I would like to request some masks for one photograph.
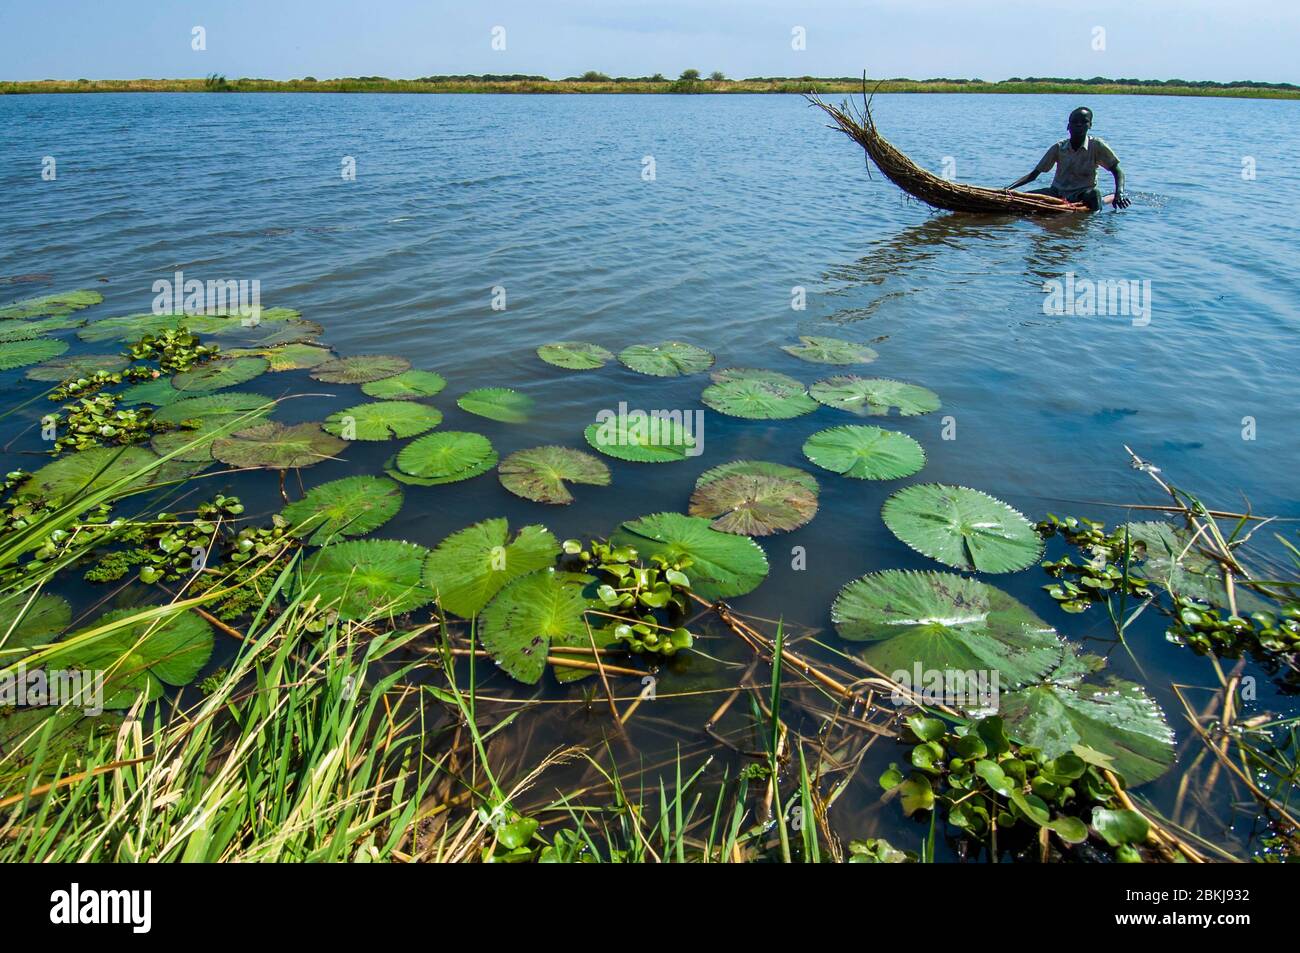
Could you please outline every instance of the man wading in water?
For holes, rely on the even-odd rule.
[[[1117,157],[1103,140],[1088,135],[1092,122],[1092,111],[1085,107],[1079,107],[1070,113],[1067,125],[1069,138],[1054,144],[1049,148],[1033,171],[1008,186],[1008,190],[1014,190],[1032,181],[1055,166],[1056,170],[1052,185],[1047,188],[1035,190],[1030,194],[1044,194],[1083,204],[1093,211],[1100,210],[1103,199],[1096,185],[1096,170],[1098,166],[1106,169],[1114,175],[1115,188],[1112,200],[1114,206],[1121,209],[1129,206],[1130,201],[1124,193],[1124,174]]]

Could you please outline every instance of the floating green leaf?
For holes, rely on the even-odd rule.
[[[706,371],[714,363],[714,356],[707,351],[693,345],[675,341],[669,341],[653,345],[634,345],[624,349],[618,356],[619,361],[631,370],[647,375],[661,377],[683,376]]]
[[[121,392],[119,402],[125,405],[150,404],[157,406],[163,406],[184,398],[186,394],[176,390],[168,377],[161,377],[156,379],[132,385]]]
[[[53,339],[39,338],[41,339],[18,341],[0,344],[0,370],[7,370],[45,362],[62,354],[69,348],[66,342]]]
[[[248,427],[256,422],[261,415],[246,416],[240,415],[207,415],[196,419],[198,426],[155,435],[150,444],[157,453],[164,456],[175,453],[172,459],[192,463],[208,462],[212,460],[212,445],[215,440]]]
[[[814,383],[810,389],[811,396],[820,403],[863,416],[886,416],[895,408],[901,416],[915,416],[937,410],[940,406],[939,397],[933,392],[918,385],[882,378],[864,378],[847,375],[830,378]]]
[[[310,375],[313,379],[332,383],[363,384],[395,376],[410,370],[410,362],[403,357],[375,355],[345,357],[323,363],[312,370]]]
[[[61,457],[35,471],[15,492],[19,498],[40,498],[52,501],[68,499],[98,491],[138,471],[158,459],[157,455],[147,448],[135,446],[121,448],[94,447]],[[164,465],[148,474],[127,485],[134,490],[150,482],[158,483],[175,478],[191,468]]]
[[[1014,572],[1033,564],[1042,556],[1043,543],[1033,526],[1024,516],[1005,503],[977,490],[940,484],[922,484],[903,488],[892,495],[882,507],[882,518],[887,526],[901,541],[922,554],[954,568],[993,573]]]
[[[255,325],[245,326],[236,321],[225,320],[221,326],[216,328],[190,328],[195,332],[235,337],[240,345],[246,348],[268,348],[293,344],[309,344],[323,333],[323,327],[314,321],[294,320],[271,323],[264,321]]]
[[[733,475],[698,485],[688,505],[690,515],[709,519],[713,528],[723,532],[754,536],[764,536],[796,529],[808,523],[817,514],[818,495],[800,482],[771,476]]]
[[[570,639],[586,632],[585,611],[588,605],[580,586],[571,575],[546,568],[524,575],[508,584],[483,610],[479,630],[480,641],[502,670],[517,680],[530,684],[538,683],[545,668],[545,661],[552,639]]]
[[[524,526],[511,541],[507,519],[497,518],[480,522],[450,535],[433,550],[425,566],[425,583],[435,594],[444,609],[466,619],[480,613],[494,595],[512,580],[536,570],[552,566],[560,551],[560,544],[543,525]]]
[[[599,368],[615,357],[612,353],[600,345],[584,342],[567,341],[547,344],[537,347],[537,354],[543,361],[554,366],[572,370],[583,370]]]
[[[706,406],[726,415],[750,419],[791,419],[814,411],[818,404],[809,397],[802,383],[791,377],[773,371],[738,368],[729,368],[714,372],[712,384],[704,390],[700,398]]]
[[[64,317],[52,317],[22,322],[0,323],[0,342],[26,340],[38,337],[48,332],[63,330],[84,326],[85,321],[78,318]]]
[[[31,380],[50,382],[57,382],[91,376],[99,371],[114,373],[127,366],[128,360],[120,355],[108,354],[60,356],[39,365],[28,369],[25,376]]]
[[[172,379],[172,386],[181,393],[214,391],[245,383],[265,373],[270,365],[266,359],[257,357],[243,357],[231,359],[217,359],[176,374]]]
[[[56,649],[44,662],[49,668],[72,668],[105,672],[106,696],[102,707],[113,709],[130,707],[141,693],[147,702],[161,696],[164,684],[182,686],[192,681],[210,658],[214,645],[213,628],[204,620],[190,611],[179,611],[170,616],[133,622],[121,628],[79,643],[74,640],[93,631],[139,614],[139,608],[123,608],[104,614],[89,627],[68,637],[66,647]]]
[[[169,403],[154,413],[153,418],[156,422],[178,424],[183,421],[214,417],[228,418],[248,414],[256,414],[249,418],[249,425],[256,423],[256,417],[269,415],[276,407],[272,399],[255,393],[235,392],[226,392],[186,398]]]
[[[309,544],[321,546],[340,536],[361,536],[373,531],[397,514],[403,504],[403,491],[397,483],[382,477],[367,475],[357,475],[323,483],[309,490],[303,498],[286,506],[281,515],[288,522],[292,536],[306,537]]]
[[[346,442],[324,432],[319,423],[304,423],[288,426],[275,422],[268,422],[250,427],[214,441],[211,455],[221,462],[238,467],[261,467],[278,469],[301,468],[313,465],[335,456],[346,447]]]
[[[378,401],[359,405],[331,414],[323,425],[327,432],[348,440],[377,441],[416,436],[437,426],[442,420],[442,413],[431,406],[405,401]]]
[[[59,596],[46,593],[33,594],[28,592],[23,592],[0,599],[0,650],[29,648],[50,642],[71,623],[71,609],[66,600]],[[0,655],[0,669],[14,660],[13,656]]]
[[[423,370],[409,370],[391,377],[362,384],[362,390],[367,396],[387,400],[410,400],[437,395],[446,385],[445,379],[437,373]]]
[[[269,371],[280,372],[313,368],[333,358],[333,354],[328,347],[306,343],[292,343],[274,347],[225,349],[221,352],[227,357],[239,357],[248,356],[265,358],[269,363]]]
[[[888,570],[867,575],[844,586],[832,606],[832,618],[841,637],[850,641],[871,643],[862,653],[866,661],[883,672],[906,671],[910,680],[914,664],[928,671],[964,673],[998,672],[1001,688],[1012,688],[1035,681],[1059,664],[1063,655],[1061,641],[1053,629],[1015,599],[995,587],[951,573]],[[912,685],[918,691],[926,686]]]
[[[623,523],[610,539],[615,546],[632,546],[644,560],[657,552],[671,561],[682,556],[690,557],[692,563],[686,570],[694,592],[707,599],[722,599],[745,594],[756,588],[767,575],[769,567],[764,551],[750,538],[714,530],[707,519],[668,512],[663,512]]]
[[[918,472],[925,465],[926,455],[920,444],[908,435],[872,426],[846,425],[821,431],[810,436],[803,446],[803,452],[810,461],[825,469],[858,479],[885,480],[902,478]]]
[[[526,421],[534,402],[530,397],[508,388],[483,388],[468,392],[459,398],[456,403],[461,409],[473,414],[506,423],[521,423]]]
[[[1056,674],[1037,685],[1002,695],[1000,710],[1008,729],[1020,742],[1040,748],[1049,759],[1073,752],[1080,745],[1112,758],[1115,771],[1130,785],[1144,784],[1162,775],[1174,761],[1174,735],[1156,702],[1137,684],[1112,677],[1101,685],[1082,682],[1076,665],[1062,665],[1063,676]]]
[[[512,453],[503,460],[498,469],[500,482],[509,491],[520,497],[542,503],[567,504],[574,500],[565,482],[604,486],[610,484],[610,471],[602,461],[590,454],[573,449],[556,446],[544,446]]]
[[[19,301],[0,308],[0,320],[21,319],[49,316],[63,315],[101,303],[103,299],[101,294],[92,290],[73,290]]]
[[[340,619],[351,620],[380,616],[389,617],[403,614],[433,601],[434,593],[422,584],[422,569],[429,552],[425,547],[399,540],[353,540],[327,545],[308,558],[303,565],[303,589],[322,597],[325,606],[336,606]]]
[[[583,433],[589,445],[608,456],[633,462],[660,463],[679,461],[689,456],[696,445],[694,440],[679,423],[669,418],[651,416],[640,411],[633,411],[623,416],[610,416],[601,422],[590,424]]]
[[[1142,560],[1143,575],[1171,593],[1220,607],[1231,606],[1221,567],[1194,546],[1190,546],[1191,537],[1185,529],[1164,521],[1128,523],[1130,542],[1134,558]],[[1250,612],[1269,611],[1270,605],[1247,590],[1237,588],[1234,593],[1237,610],[1243,616]]]
[[[405,446],[391,461],[385,471],[400,481],[421,485],[437,485],[461,481],[487,472],[497,463],[498,455],[487,438],[477,433],[454,431],[447,431],[422,437]]]
[[[859,363],[871,363],[879,354],[867,345],[831,337],[799,336],[800,345],[783,345],[782,350],[807,362],[843,365]]]
[[[696,483],[697,490],[710,482],[731,476],[767,476],[798,483],[815,494],[820,490],[816,477],[806,471],[790,466],[762,461],[737,460],[711,468],[700,475]]]

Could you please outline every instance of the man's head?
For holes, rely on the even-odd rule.
[[[1070,113],[1067,123],[1067,127],[1072,145],[1076,148],[1082,144],[1092,124],[1093,115],[1091,110],[1086,107],[1078,107]]]

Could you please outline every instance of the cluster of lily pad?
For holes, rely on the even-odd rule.
[[[167,456],[166,478],[218,462],[237,467],[300,468],[333,458],[351,441],[411,440],[388,458],[384,476],[355,476],[316,485],[267,525],[224,535],[222,554],[242,572],[283,555],[294,541],[318,548],[306,558],[298,585],[325,597],[342,620],[401,615],[432,604],[477,624],[476,637],[505,673],[527,684],[541,679],[551,648],[623,648],[664,657],[690,645],[690,634],[679,624],[689,593],[707,600],[729,599],[753,591],[769,573],[767,556],[751,537],[793,531],[818,513],[819,481],[800,468],[739,459],[702,473],[684,513],[661,512],[625,521],[603,542],[563,544],[540,524],[511,532],[506,519],[486,519],[450,535],[433,549],[396,539],[359,539],[390,521],[403,505],[403,485],[429,487],[467,480],[496,468],[503,488],[522,498],[552,505],[572,502],[571,485],[608,486],[611,471],[598,457],[570,447],[546,446],[516,451],[501,461],[489,438],[477,433],[439,430],[443,413],[423,402],[445,388],[444,378],[393,355],[336,356],[314,341],[321,329],[289,309],[269,309],[252,328],[234,315],[134,315],[80,326],[84,341],[135,340],[135,344],[77,386],[98,399],[105,387],[130,384],[111,396],[116,404],[153,407],[151,448],[94,446],[54,461],[14,485],[14,498],[45,506]],[[1005,593],[965,575],[890,571],[868,575],[845,586],[831,611],[841,638],[862,644],[863,659],[886,673],[919,662],[926,668],[995,671],[1004,681],[1003,715],[1008,732],[1035,751],[1019,794],[1032,794],[1033,776],[1058,774],[1077,745],[1097,752],[1132,784],[1155,778],[1172,760],[1172,736],[1156,704],[1134,683],[1094,680],[1098,664],[1074,654],[1053,629]],[[616,357],[626,369],[656,378],[712,373],[701,400],[716,412],[747,419],[777,420],[803,416],[823,406],[860,416],[917,416],[939,409],[938,395],[916,384],[840,373],[810,385],[778,371],[735,367],[714,369],[714,355],[694,345],[670,341],[625,347]],[[1029,520],[1000,500],[970,488],[931,483],[905,486],[885,500],[882,520],[899,541],[960,573],[1009,573],[1026,568],[1042,557],[1043,541]],[[816,432],[803,444],[804,457],[821,470],[853,479],[894,480],[915,475],[927,464],[923,446],[907,433],[863,424],[846,424]],[[260,395],[230,390],[265,373],[302,368],[317,382],[359,386],[369,399],[320,421],[287,425],[269,419],[275,404]],[[677,462],[691,454],[693,439],[677,420],[621,420],[587,427],[586,441],[605,456],[637,463]],[[162,554],[147,560],[118,556],[120,563],[143,566],[149,581],[165,581],[183,569],[177,560],[212,522],[204,512],[189,528],[149,539]],[[491,387],[467,391],[455,401],[463,411],[508,424],[527,420],[532,399],[511,389]],[[804,362],[849,366],[875,361],[877,352],[861,342],[807,336],[783,351]],[[556,342],[537,349],[542,361],[569,370],[595,370],[615,358],[614,352],[588,342]],[[0,362],[50,360],[20,349],[40,338],[0,343]],[[156,362],[158,375],[140,380],[121,359]],[[65,362],[32,369],[33,378],[71,368],[81,376],[89,365]],[[589,673],[558,664],[554,674],[565,682]],[[226,617],[251,607],[238,599],[223,606]],[[205,349],[203,334],[234,346]]]

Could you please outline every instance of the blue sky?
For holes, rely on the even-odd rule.
[[[1015,75],[1094,76],[1300,82],[1300,3],[1295,0],[995,0],[509,0],[40,0],[0,0],[0,79],[190,77],[214,73],[275,79],[359,75],[409,77],[445,73],[526,73],[562,77],[593,69],[621,75],[676,74],[688,67],[740,77],[755,75],[856,75],[866,68],[872,76],[1003,78]],[[191,50],[191,30],[195,25],[206,28],[206,51]],[[806,29],[806,51],[791,50],[791,30],[798,25]],[[492,27],[505,26],[506,50],[491,49]],[[1105,28],[1105,50],[1093,49],[1096,27]]]

